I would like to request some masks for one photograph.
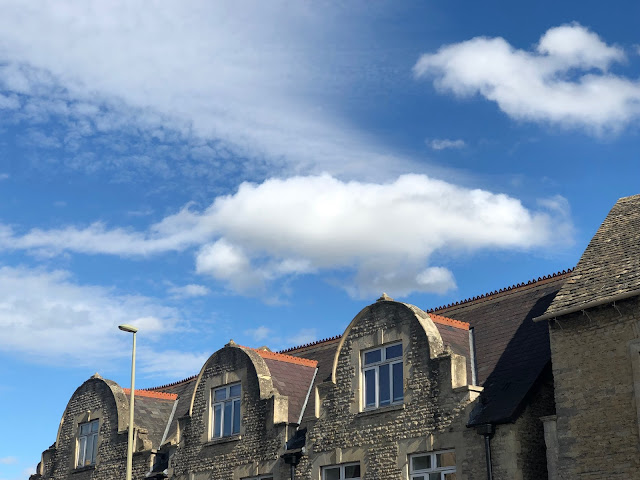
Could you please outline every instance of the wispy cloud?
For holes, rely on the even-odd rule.
[[[465,148],[466,144],[464,140],[458,139],[454,140],[450,139],[431,139],[426,142],[431,148],[435,150],[454,149],[458,149]]]
[[[8,457],[4,457],[0,458],[0,464],[9,465],[18,463],[18,461],[17,457],[11,456],[6,456]]]
[[[640,84],[638,80],[611,73],[608,68],[627,59],[622,48],[606,44],[597,34],[578,24],[571,24],[552,28],[543,34],[533,52],[515,49],[503,38],[478,37],[464,42],[444,46],[436,53],[423,54],[413,68],[417,78],[433,78],[435,85],[439,90],[463,97],[479,94],[496,103],[503,112],[516,119],[549,122],[566,126],[582,128],[595,133],[618,130],[640,117]]]
[[[235,194],[217,197],[208,208],[198,211],[188,205],[142,232],[120,227],[113,228],[97,223],[84,228],[72,226],[49,230],[35,229],[20,235],[7,226],[0,226],[0,248],[55,254],[66,252],[128,256],[145,256],[196,248],[196,271],[214,278],[236,292],[261,296],[272,282],[298,275],[324,273],[340,270],[354,273],[343,287],[354,297],[367,297],[386,291],[394,296],[403,296],[415,291],[444,292],[456,286],[452,273],[444,267],[430,264],[430,258],[437,250],[473,252],[484,249],[528,249],[569,241],[572,228],[565,201],[542,202],[538,210],[527,209],[515,198],[478,189],[471,190],[421,175],[404,175],[389,183],[344,182],[328,175],[268,180],[261,184],[243,183]],[[198,287],[190,287],[191,293],[202,292]]]
[[[194,284],[189,284],[182,286],[172,286],[168,289],[168,293],[172,296],[172,298],[180,299],[197,297],[209,295],[211,293],[210,289],[202,285]]]
[[[75,283],[68,272],[0,266],[0,327],[4,333],[0,338],[0,350],[22,352],[35,361],[66,362],[85,367],[98,367],[108,360],[120,358],[127,350],[124,336],[116,328],[118,324],[127,323],[136,325],[147,332],[149,341],[160,334],[173,331],[182,323],[177,310],[159,304],[156,300],[141,296],[120,294],[108,288]]]
[[[330,86],[332,77],[319,67],[318,58],[325,56],[326,38],[336,36],[344,21],[333,4],[293,3],[282,0],[261,3],[238,1],[232,8],[213,2],[163,3],[150,8],[143,1],[81,2],[65,1],[35,6],[17,0],[4,2],[0,27],[0,88],[9,93],[1,101],[5,108],[20,108],[13,118],[39,124],[55,115],[57,125],[65,125],[65,130],[52,138],[34,133],[26,140],[42,147],[74,149],[87,137],[127,131],[136,132],[136,138],[187,145],[190,159],[212,172],[217,164],[243,163],[248,158],[252,160],[245,170],[260,169],[267,163],[270,170],[294,173],[327,171],[344,175],[402,172],[410,161],[393,155],[331,113],[329,98],[322,98],[323,109],[317,109],[319,94]],[[123,151],[122,156],[150,170],[169,173],[173,170],[157,164],[143,150],[132,156]],[[78,156],[65,163],[72,168],[98,168],[109,159]]]
[[[265,340],[269,338],[273,335],[273,331],[267,327],[262,325],[257,327],[253,329],[246,330],[244,333],[252,338],[256,342],[260,342]]]

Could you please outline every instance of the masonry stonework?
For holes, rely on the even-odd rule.
[[[639,338],[640,310],[640,299],[636,297],[628,300],[616,302],[583,312],[577,312],[550,322],[551,342],[555,383],[555,393],[559,455],[559,479],[640,479],[640,443],[636,400],[634,392],[633,363],[639,361],[637,353],[632,357],[629,344]]]

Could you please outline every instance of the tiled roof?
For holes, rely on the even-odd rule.
[[[151,390],[139,390],[135,389],[135,398],[144,397],[150,398],[154,398],[168,400],[177,400],[177,394],[171,393],[167,393],[159,391]],[[130,388],[124,388],[123,390],[126,395],[129,395],[131,390]]]
[[[615,204],[590,242],[573,272],[545,313],[543,318],[551,318],[569,310],[574,311],[620,296],[640,294],[640,194],[622,198]]]
[[[300,365],[308,367],[316,367],[318,362],[314,360],[310,359],[302,358],[277,352],[273,352],[268,350],[260,349],[251,349],[256,351],[259,355],[265,359],[275,360],[288,363]]]
[[[533,323],[533,318],[544,313],[570,273],[562,273],[496,293],[485,295],[447,307],[436,310],[439,314],[469,323],[474,329],[478,383],[483,386],[482,400],[471,416],[470,424],[501,423],[512,421],[518,416],[527,395],[550,360],[548,329],[546,323]]]
[[[437,324],[446,325],[459,329],[465,330],[469,330],[470,326],[469,323],[449,318],[433,313],[429,313],[429,316],[433,322]]]

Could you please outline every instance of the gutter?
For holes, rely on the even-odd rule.
[[[614,295],[606,297],[602,299],[589,302],[552,313],[544,314],[533,319],[534,322],[538,322],[546,320],[554,319],[558,317],[582,311],[586,309],[593,308],[595,307],[640,295],[640,288],[632,291]]]

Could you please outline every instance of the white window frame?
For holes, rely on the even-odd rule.
[[[242,420],[241,402],[242,394],[241,383],[234,383],[226,385],[212,388],[210,393],[211,397],[210,422],[210,438],[215,440],[228,437],[240,435],[240,427]],[[225,436],[224,432],[225,412],[225,404],[231,403],[231,432]],[[219,427],[219,432],[215,432],[216,420],[215,412],[217,406],[220,406],[221,417]],[[218,401],[215,400],[216,391],[225,390],[225,399]],[[238,415],[240,419],[237,431],[234,431],[234,420],[236,409],[238,410]],[[231,388],[236,387],[240,387],[240,394],[231,397]]]
[[[91,421],[78,424],[78,434],[76,446],[76,468],[95,465],[97,456],[98,439],[99,429],[99,418]],[[88,427],[88,432],[82,434],[82,430],[85,426]],[[87,451],[91,452],[89,456],[87,456]]]
[[[361,469],[360,462],[352,462],[336,465],[331,465],[323,466],[321,470],[322,470],[321,480],[326,480],[326,476],[325,474],[328,469],[340,468],[340,480],[345,480],[345,467],[353,466],[357,466]],[[347,480],[360,480],[362,473],[360,470],[360,477],[351,477]]]
[[[445,480],[447,474],[456,473],[456,466],[437,467],[437,455],[453,453],[455,458],[455,449],[449,449],[447,450],[443,450],[410,455],[409,462],[409,476],[410,480],[416,480],[422,477],[426,480],[430,480],[430,475],[437,473],[439,474],[439,480]],[[427,469],[413,470],[413,459],[419,457],[431,457],[430,463],[431,467]]]
[[[362,400],[363,410],[371,410],[392,405],[398,405],[404,403],[404,371],[402,342],[396,342],[365,350],[361,352],[361,359],[362,369],[361,380]],[[380,367],[384,365],[389,365],[389,404],[380,405],[380,386],[379,375]],[[397,364],[401,364],[402,378],[402,399],[394,400],[393,395],[394,385],[393,366]],[[375,396],[375,405],[367,405],[367,393],[366,372],[374,370]],[[381,361],[365,365],[365,355],[376,350],[381,350]],[[386,348],[400,346],[402,352],[400,356],[387,360],[386,355]]]
[[[252,477],[248,477],[241,479],[244,480],[269,480],[269,479],[273,480],[274,477],[273,474],[263,474],[265,475],[261,475]]]

